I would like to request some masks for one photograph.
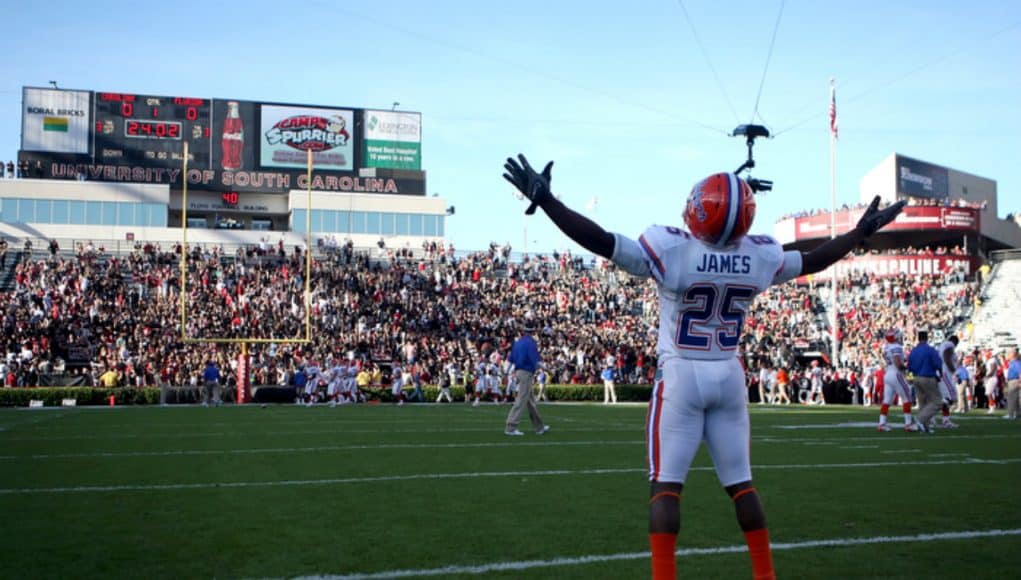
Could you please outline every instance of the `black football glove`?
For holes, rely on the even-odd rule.
[[[519,161],[508,157],[504,167],[506,171],[502,176],[532,202],[524,213],[531,215],[535,213],[537,207],[541,205],[553,197],[550,189],[552,161],[547,164],[541,174],[534,171],[523,154],[518,154]]]
[[[860,219],[855,228],[863,233],[865,237],[869,237],[883,227],[894,220],[906,204],[904,200],[899,201],[881,210],[877,209],[881,198],[876,196],[866,210]]]

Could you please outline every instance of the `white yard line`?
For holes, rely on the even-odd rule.
[[[416,443],[329,445],[324,446],[214,449],[197,450],[193,449],[153,451],[124,451],[12,455],[0,455],[0,461],[87,458],[113,458],[224,455],[247,455],[285,453],[315,453],[335,451],[369,451],[393,449],[450,449],[475,448],[540,447],[608,446],[642,446],[646,443],[643,439],[625,440],[601,440],[559,441],[547,439],[542,441],[470,442],[444,443]],[[913,448],[898,450],[885,450],[878,453],[887,454],[922,453],[922,449]],[[929,457],[969,457],[968,453],[936,453]],[[878,449],[879,445],[840,446],[839,449]],[[794,443],[800,440],[782,440],[771,439],[767,441],[753,440],[757,443]],[[887,439],[881,442],[918,441],[912,438]],[[817,442],[801,442],[806,445],[823,445]],[[836,439],[825,445],[835,445]]]
[[[458,575],[479,575],[495,572],[515,571],[542,568],[583,565],[614,561],[649,559],[650,553],[646,551],[534,560],[500,562],[468,566],[453,565],[440,568],[394,570],[370,573],[340,574],[325,574],[297,577],[301,580],[378,580],[399,578]],[[782,551],[824,547],[841,547],[877,544],[931,542],[1021,535],[1021,528],[980,530],[897,536],[881,536],[858,538],[836,538],[795,542],[774,542],[771,547],[773,551]],[[677,550],[676,554],[682,557],[739,553],[748,551],[744,544],[709,548],[689,548]]]
[[[527,447],[594,446],[632,445],[645,445],[643,440],[620,441],[604,440],[582,441],[546,441],[524,442],[520,441],[477,443],[434,443],[376,444],[275,448],[200,450],[141,451],[74,453],[57,454],[9,455],[0,456],[0,460],[35,459],[102,458],[217,455],[231,455],[314,452],[364,450],[409,449],[478,448]]]
[[[424,480],[562,476],[645,473],[645,468],[591,468],[593,469],[440,473],[297,480],[181,483],[159,484],[135,484],[104,486],[80,486],[37,488],[0,488],[0,495],[50,494],[101,492],[190,490],[195,489],[259,488],[354,484]],[[1021,462],[1021,458],[998,460],[972,459],[952,460],[804,464],[764,464],[752,466],[756,470],[843,469],[908,467],[914,466],[961,465],[1005,465]],[[714,471],[713,466],[692,467],[689,471]]]
[[[0,443],[17,441],[112,440],[205,438],[216,437],[238,437],[249,438],[253,436],[268,435],[278,436],[412,433],[417,434],[464,433],[481,433],[500,434],[503,422],[497,420],[486,427],[470,428],[402,429],[345,429],[344,422],[338,422],[328,429],[269,431],[254,433],[247,431],[188,432],[170,431],[139,433],[117,433],[99,434],[68,433],[64,435],[24,436],[15,437],[0,435]],[[991,434],[977,435],[940,433],[934,436],[919,434],[877,434],[828,438],[821,440],[805,437],[782,437],[766,435],[752,435],[753,443],[800,443],[808,445],[831,445],[841,442],[854,442],[858,441],[877,442],[933,441],[986,439],[1016,439],[1016,434]],[[643,433],[643,424],[637,423],[632,426],[616,427],[610,425],[595,427],[569,427],[557,433],[584,433],[631,432],[639,434]]]
[[[248,431],[208,432],[168,432],[129,434],[114,433],[106,434],[71,434],[59,436],[24,437],[1,437],[0,443],[12,441],[45,441],[113,439],[151,439],[155,438],[166,439],[228,437],[250,438],[254,436],[323,435],[342,435],[358,433],[367,434],[391,434],[400,433],[423,434],[454,433],[478,433],[501,434],[503,429],[502,420],[497,420],[486,427],[470,428],[404,429],[345,429],[341,422],[331,429],[284,431],[261,431],[255,433]],[[633,432],[641,434],[643,430],[641,425],[637,425],[626,429],[602,428],[571,428],[569,432]]]

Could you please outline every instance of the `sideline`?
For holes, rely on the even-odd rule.
[[[471,574],[478,575],[488,573],[565,566],[582,565],[613,561],[645,559],[650,558],[650,553],[646,551],[541,560],[531,560],[511,562],[502,562],[470,566],[447,566],[442,568],[393,570],[380,572],[337,575],[327,574],[295,577],[300,580],[375,580],[429,576],[444,576],[458,574]],[[892,543],[932,542],[940,541],[1012,536],[1021,535],[1021,528],[965,531],[896,536],[881,536],[861,538],[836,538],[795,542],[774,542],[771,547],[773,551],[782,551],[823,547],[840,547]],[[748,548],[744,544],[711,548],[690,548],[677,550],[676,554],[681,557],[738,553],[745,553]]]

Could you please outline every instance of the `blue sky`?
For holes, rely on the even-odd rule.
[[[893,151],[997,180],[1001,215],[1021,209],[1021,11],[1016,1],[784,1],[769,66],[765,67],[780,1],[638,0],[628,3],[522,0],[511,3],[448,0],[371,2],[362,0],[124,3],[99,0],[87,2],[25,2],[8,9],[0,46],[5,62],[0,80],[0,158],[13,158],[19,145],[21,86],[46,86],[51,79],[68,88],[389,109],[393,102],[423,115],[423,165],[428,173],[428,189],[458,209],[447,222],[447,236],[461,249],[482,248],[492,240],[535,252],[571,246],[540,213],[529,219],[501,176],[503,158],[521,151],[537,164],[555,160],[553,188],[569,205],[582,210],[596,197],[599,203],[587,212],[608,229],[635,236],[651,223],[677,224],[690,185],[709,173],[735,169],[746,156],[743,141],[725,135],[737,125],[752,120],[760,84],[756,122],[767,124],[776,137],[756,145],[757,176],[773,179],[776,191],[759,197],[755,230],[770,233],[778,215],[829,205],[828,78],[836,77],[840,134],[837,175],[838,203],[857,202],[859,177]]]

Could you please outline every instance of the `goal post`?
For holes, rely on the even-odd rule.
[[[311,205],[313,154],[312,150],[307,150],[307,182],[305,216],[305,264],[303,298],[304,308],[304,337],[278,338],[254,336],[244,337],[221,337],[189,336],[187,327],[188,317],[188,235],[188,168],[189,152],[188,141],[183,142],[182,177],[182,208],[180,272],[180,341],[185,344],[216,344],[239,345],[238,360],[237,403],[250,401],[250,370],[247,359],[249,344],[306,344],[311,342],[311,254],[312,250],[311,221]]]

